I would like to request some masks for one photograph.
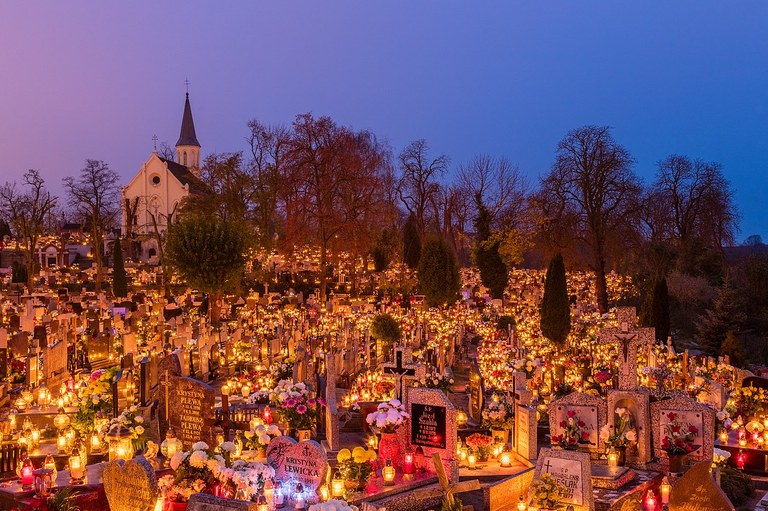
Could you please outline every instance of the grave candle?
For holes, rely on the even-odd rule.
[[[518,511],[525,511],[529,508],[528,507],[525,502],[524,499],[523,495],[520,495],[518,502],[516,507]]]
[[[500,463],[502,467],[510,467],[511,465],[511,454],[508,452],[503,452],[501,455],[500,459]]]
[[[656,497],[653,491],[652,490],[648,490],[645,500],[645,505],[648,511],[655,511],[656,507]]]
[[[395,473],[395,469],[392,465],[392,461],[388,459],[385,466],[382,470],[382,475],[384,482],[384,484],[389,486],[394,484]]]
[[[82,459],[79,452],[75,446],[69,458],[70,476],[70,484],[82,484],[84,476],[84,468],[82,463]]]
[[[32,463],[28,456],[26,457],[22,465],[20,470],[20,474],[22,489],[27,490],[32,489],[34,482],[34,468]]]
[[[412,453],[409,447],[404,454],[403,469],[404,474],[409,475],[413,474],[415,469],[414,462],[414,456],[413,451]]]
[[[319,487],[320,496],[322,501],[324,502],[328,501],[330,497],[329,492],[328,486],[327,485],[323,485]]]
[[[334,476],[331,483],[331,493],[333,497],[343,497],[344,493],[344,487],[345,489],[344,481],[342,477],[338,471],[337,471]]]
[[[728,433],[727,429],[723,428],[720,433],[719,436],[720,443],[723,445],[726,445],[728,440]]]
[[[668,504],[670,498],[671,486],[669,482],[667,477],[665,475],[660,486],[661,502],[663,504]]]
[[[271,478],[265,481],[263,491],[264,496],[269,503],[273,500],[274,492],[274,484]]]
[[[474,453],[470,453],[468,456],[468,466],[471,470],[476,468],[476,457]]]
[[[611,467],[617,467],[618,465],[619,453],[612,447],[611,447],[608,453],[608,465]]]
[[[267,499],[262,495],[258,496],[257,505],[256,511],[269,511],[269,507],[267,503]]]
[[[44,459],[43,468],[48,469],[52,471],[52,479],[55,481],[57,475],[57,471],[54,458],[52,455],[48,454]]]

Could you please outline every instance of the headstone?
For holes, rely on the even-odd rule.
[[[102,477],[105,494],[111,511],[153,511],[158,498],[159,490],[154,470],[148,462],[141,456],[128,461],[118,460],[110,462],[105,466]],[[93,485],[97,482],[88,481]]]
[[[67,346],[65,341],[59,341],[44,350],[44,371],[46,384],[52,388],[55,388],[56,384],[66,378],[67,360]]]
[[[277,464],[275,479],[280,480],[296,479],[301,482],[306,491],[313,492],[324,482],[328,470],[327,455],[322,446],[313,440],[304,440],[293,445],[284,451],[282,458]]]
[[[405,390],[408,386],[408,381],[415,381],[421,379],[425,372],[425,368],[421,364],[412,364],[412,353],[410,348],[399,346],[394,348],[394,356],[395,362],[383,364],[383,374],[394,377],[395,383],[395,396],[403,402],[407,402],[407,394]]]
[[[540,451],[534,474],[534,481],[540,480],[542,474],[550,474],[564,490],[561,500],[562,506],[573,505],[576,511],[594,511],[595,507],[593,494],[590,457],[588,453],[545,448]]]
[[[685,396],[676,396],[672,398],[651,403],[650,407],[653,432],[653,447],[655,457],[666,460],[669,455],[660,447],[665,434],[665,426],[675,422],[692,425],[696,427],[693,444],[699,447],[688,455],[691,460],[699,460],[712,459],[714,446],[715,411]],[[671,413],[674,419],[670,418]]]
[[[536,460],[538,453],[537,418],[535,409],[520,405],[516,405],[515,410],[515,418],[514,441],[515,452],[524,458],[530,460]]]
[[[407,410],[411,416],[397,433],[405,436],[403,444],[412,446],[414,450],[418,447],[422,449],[427,460],[431,459],[434,452],[438,454],[446,467],[450,467],[449,478],[455,483],[458,479],[458,464],[454,458],[457,436],[456,408],[443,392],[439,389],[419,388],[409,388]]]
[[[326,370],[325,381],[325,395],[326,405],[325,414],[326,424],[325,431],[326,437],[325,441],[329,450],[334,451],[338,450],[340,442],[340,428],[336,398],[336,384],[337,380],[336,361],[336,356],[332,353],[325,353],[325,366]]]
[[[201,440],[213,446],[214,435],[213,431],[215,390],[209,385],[188,377],[171,377],[167,387],[167,397],[165,392],[161,392],[161,409],[165,408],[165,399],[168,399],[168,414],[167,421],[161,421],[161,434],[164,438],[167,428],[173,428],[176,435],[183,443],[184,449]],[[165,413],[160,413],[162,418]]]
[[[695,378],[695,383],[697,387],[703,387],[702,391],[696,395],[698,401],[709,406],[718,411],[724,408],[726,401],[727,392],[725,388],[716,382],[697,376]]]
[[[669,511],[734,511],[735,508],[723,491],[715,482],[711,473],[711,462],[708,460],[699,462],[695,465],[673,484],[670,494]]]
[[[94,363],[106,360],[109,358],[111,343],[111,336],[107,333],[101,333],[97,334],[94,334],[92,339],[88,342],[89,358],[90,362]]]
[[[203,493],[196,493],[191,496],[188,502],[187,511],[257,511],[257,503],[218,497]]]
[[[638,348],[645,346],[650,346],[654,344],[655,332],[654,328],[636,328],[637,321],[634,307],[619,307],[616,311],[616,316],[619,328],[603,328],[598,335],[598,343],[615,345],[618,353],[619,375],[619,389],[626,390],[632,390],[638,388],[637,361]]]
[[[266,449],[267,463],[276,471],[278,467],[281,464],[287,450],[297,443],[296,440],[288,436],[279,436],[272,439]]]
[[[588,433],[588,437],[580,441],[580,447],[593,451],[602,451],[605,447],[604,443],[599,434],[600,430],[607,421],[607,408],[606,403],[602,398],[592,395],[574,392],[549,403],[550,431],[553,436],[563,434],[563,429],[560,425],[569,418],[569,412],[575,413],[574,418],[583,422],[584,426],[580,427],[580,431]]]

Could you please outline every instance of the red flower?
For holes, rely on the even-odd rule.
[[[579,420],[577,424],[581,428],[585,426],[585,422],[581,420]]]
[[[566,427],[566,421],[564,420],[560,422],[560,427]]]
[[[695,435],[698,433],[698,429],[697,427],[693,425],[689,425],[688,428],[689,432]]]
[[[574,410],[568,410],[567,413],[567,417],[571,418],[575,417],[576,413]]]
[[[589,436],[590,436],[588,432],[581,432],[581,436],[583,441],[585,441],[589,440]]]
[[[577,443],[577,439],[574,437],[569,437],[568,439],[568,443],[572,445]]]
[[[667,415],[668,419],[672,421],[676,420],[677,416],[677,414],[673,412],[669,412]]]
[[[681,428],[679,425],[670,425],[670,428],[671,432],[675,433],[679,433]]]

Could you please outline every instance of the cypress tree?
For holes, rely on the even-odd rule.
[[[113,266],[113,295],[116,297],[126,297],[128,293],[127,281],[123,257],[120,237],[118,237],[114,243]]]
[[[562,256],[559,252],[550,262],[546,276],[544,294],[541,309],[541,321],[540,325],[542,334],[556,344],[564,344],[571,327],[569,301],[565,270]]]
[[[666,341],[669,335],[670,329],[670,319],[669,298],[666,277],[662,277],[655,281],[651,309],[651,324],[655,329],[655,336],[657,340]]]
[[[422,246],[417,224],[412,214],[406,222],[403,232],[403,261],[409,268],[414,269],[418,267],[421,256]]]
[[[475,197],[478,207],[478,214],[475,220],[476,239],[475,260],[478,267],[483,285],[489,289],[492,298],[501,300],[508,281],[508,270],[499,253],[499,241],[493,241],[490,222],[490,213],[479,197]]]
[[[436,307],[455,300],[459,292],[461,285],[458,263],[453,250],[443,238],[438,236],[426,242],[417,270],[420,290],[425,296],[427,304],[431,307]]]

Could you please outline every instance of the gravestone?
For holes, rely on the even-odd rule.
[[[286,436],[279,436],[272,439],[266,449],[267,462],[275,471],[280,464],[281,464],[287,450],[297,443],[296,439]]]
[[[699,461],[712,459],[714,446],[715,411],[707,406],[701,404],[686,396],[675,396],[675,397],[650,404],[651,420],[653,431],[653,448],[655,457],[666,461],[668,457],[667,453],[660,447],[665,434],[665,426],[675,421],[685,424],[690,424],[696,426],[697,432],[694,436],[693,444],[699,447],[688,455],[690,459]],[[670,417],[670,413],[674,414],[674,421]]]
[[[589,454],[581,452],[543,448],[540,453],[534,473],[534,481],[540,480],[541,476],[546,473],[553,477],[558,484],[565,489],[560,502],[564,508],[567,505],[573,505],[575,511],[594,511],[595,507],[592,484],[591,467]]]
[[[8,357],[8,349],[7,345],[8,337],[6,329],[0,329],[0,380],[5,380],[8,375],[8,369],[7,365]]]
[[[140,456],[128,461],[118,460],[110,462],[105,466],[102,477],[105,494],[111,511],[153,511],[158,498],[159,490],[155,473],[153,467],[142,457]],[[97,482],[89,481],[90,485]]]
[[[603,328],[598,334],[598,343],[603,344],[608,344],[616,347],[619,367],[619,389],[626,390],[632,390],[638,388],[637,361],[638,348],[652,346],[655,341],[655,328],[636,328],[637,320],[634,307],[617,307],[616,316],[619,328]]]
[[[108,360],[111,347],[111,336],[107,333],[101,333],[97,334],[94,334],[92,338],[88,343],[89,359],[91,363],[96,363],[102,361]]]
[[[187,511],[257,511],[258,507],[257,503],[218,497],[212,495],[201,493],[196,493],[191,496],[188,502]]]
[[[301,482],[305,489],[311,493],[317,490],[320,485],[324,483],[328,469],[327,454],[320,444],[313,440],[305,440],[288,447],[282,454],[282,458],[276,462],[275,479],[280,481],[295,479]]]
[[[181,363],[176,353],[172,353],[159,359],[157,367],[159,378],[164,376],[166,370],[170,376],[182,376]]]
[[[695,385],[698,387],[703,387],[703,390],[696,395],[698,401],[704,404],[711,406],[714,410],[718,411],[723,409],[726,402],[727,390],[721,385],[711,380],[710,380],[697,376],[695,378]]]
[[[476,361],[474,361],[470,368],[469,379],[469,414],[472,419],[478,422],[482,422],[482,415],[484,391],[483,379],[481,375]]]
[[[414,450],[418,447],[422,448],[426,459],[430,460],[433,454],[437,453],[443,461],[445,466],[450,467],[449,478],[452,482],[458,481],[458,463],[454,456],[456,451],[457,429],[456,415],[457,411],[454,405],[441,390],[425,388],[409,388],[407,410],[411,416],[398,431],[403,445],[411,445]]]
[[[325,360],[326,375],[325,388],[325,398],[326,402],[325,415],[326,424],[325,429],[327,449],[331,451],[337,451],[340,444],[340,428],[336,398],[336,383],[337,379],[336,364],[336,356],[332,353],[325,353]]]
[[[532,461],[537,459],[538,451],[537,420],[536,409],[517,404],[515,408],[515,417],[514,444],[515,452],[524,458]]]
[[[20,332],[12,336],[10,340],[9,345],[10,350],[14,357],[22,357],[28,354],[30,345],[30,335],[26,332]]]
[[[412,364],[412,352],[410,348],[401,346],[397,346],[394,350],[394,363],[388,363],[382,364],[382,371],[385,376],[393,376],[395,383],[395,397],[403,402],[407,404],[407,395],[406,390],[409,381],[417,381],[423,378],[425,373],[425,368],[420,364]]]
[[[711,462],[708,460],[697,463],[673,484],[670,494],[669,511],[734,511],[733,505],[713,478],[711,472]]]
[[[46,383],[49,387],[54,388],[67,377],[67,346],[65,341],[60,341],[44,349],[44,375]]]
[[[187,377],[170,377],[167,387],[167,392],[161,392],[161,410],[165,410],[165,400],[168,399],[167,414],[167,420],[162,420],[165,413],[161,413],[161,436],[164,437],[169,427],[174,429],[176,436],[182,441],[184,448],[188,448],[197,441],[202,441],[214,446],[214,431],[213,433],[215,391],[210,385]]]
[[[586,424],[579,430],[589,434],[587,439],[580,441],[580,447],[593,451],[602,451],[605,447],[604,443],[599,434],[600,430],[607,421],[607,406],[605,401],[599,397],[578,392],[574,392],[549,403],[550,431],[552,435],[561,435],[563,431],[562,423],[568,420],[568,412],[575,412],[575,418],[582,421]]]
[[[607,424],[612,435],[615,430],[617,417],[614,411],[618,408],[626,408],[631,416],[630,427],[634,428],[637,434],[636,445],[627,449],[626,456],[629,461],[635,462],[641,466],[651,461],[652,457],[651,439],[649,393],[639,390],[634,391],[610,390],[607,397],[608,409]]]

